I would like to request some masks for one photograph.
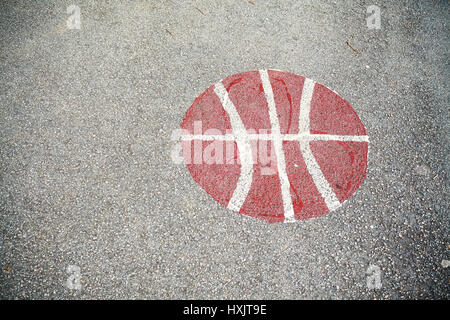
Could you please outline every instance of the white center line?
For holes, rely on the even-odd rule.
[[[281,134],[280,136],[282,141],[302,141],[300,140],[309,141],[344,141],[365,142],[369,142],[369,137],[366,135],[341,135],[319,134],[311,134],[303,133],[301,134]],[[180,138],[182,141],[197,140],[211,141],[216,140],[231,141],[235,141],[237,140],[236,136],[232,134],[216,135],[205,135],[183,134]],[[274,136],[271,134],[248,134],[241,139],[254,140],[273,140]]]
[[[277,164],[281,187],[283,206],[284,210],[285,222],[295,222],[294,213],[290,191],[290,183],[286,171],[284,152],[282,148],[282,141],[280,127],[275,104],[272,87],[267,70],[260,70],[260,74],[264,91],[268,104],[270,121],[271,123],[274,148],[277,160]]]

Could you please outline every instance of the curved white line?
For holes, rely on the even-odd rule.
[[[220,100],[225,111],[228,113],[233,133],[236,138],[236,143],[239,151],[239,155],[241,163],[241,172],[235,189],[227,207],[231,209],[239,212],[245,200],[246,199],[252,183],[253,171],[253,162],[251,146],[248,142],[246,129],[234,105],[230,99],[226,90],[222,83],[220,82],[214,86],[214,91]]]
[[[271,130],[273,138],[274,148],[277,160],[277,164],[281,188],[285,222],[295,222],[292,202],[292,198],[290,194],[290,183],[286,171],[286,167],[284,153],[282,147],[282,139],[281,132],[274,99],[272,87],[267,70],[259,70],[263,87],[268,104],[269,114],[272,130]]]
[[[341,205],[330,185],[317,162],[310,148],[310,141],[300,140],[300,149],[308,170],[319,192],[323,198],[329,210],[333,211]],[[309,136],[315,136],[310,134],[310,106],[315,86],[315,82],[310,79],[306,78],[303,87],[300,105],[299,128],[299,135],[306,134]]]
[[[323,198],[329,210],[332,211],[339,207],[341,204],[337,198],[329,183],[325,177],[312,152],[309,145],[309,141],[300,141],[300,149],[309,172],[319,192]]]

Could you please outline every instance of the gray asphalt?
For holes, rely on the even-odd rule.
[[[448,1],[245,1],[1,1],[0,12],[0,299],[91,299],[95,298],[192,299],[386,299],[449,298],[449,192],[448,178],[449,166],[449,66]],[[170,156],[174,143],[170,138],[195,98],[215,82],[230,75],[264,68],[273,68],[304,75],[334,90],[351,103],[366,127],[371,140],[368,175],[361,187],[340,209],[328,215],[294,224],[270,224],[234,213],[218,205],[193,180],[185,166],[172,163]],[[66,7],[74,3],[81,8],[81,30],[68,30]],[[381,10],[381,30],[367,28],[367,6],[378,3]],[[368,288],[366,271],[372,265],[380,268],[381,288]],[[69,265],[79,267],[81,289],[72,286],[73,271],[67,272]]]

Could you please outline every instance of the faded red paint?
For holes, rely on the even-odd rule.
[[[349,198],[361,184],[366,174],[368,142],[320,141],[311,141],[310,147],[323,173],[341,203]],[[310,119],[310,132],[314,134],[353,135],[367,135],[364,126],[350,104],[325,86],[316,83],[311,102]],[[300,150],[298,141],[283,141],[283,147],[286,163],[286,171],[289,181],[295,219],[300,220],[321,216],[329,211],[306,166]],[[252,130],[267,129],[270,133],[271,127],[267,103],[258,71],[252,71],[231,76],[222,81],[246,129]],[[284,216],[279,176],[278,171],[271,175],[262,175],[263,164],[255,163],[251,188],[239,212],[272,222],[284,221]],[[298,134],[298,124],[301,95],[305,78],[291,73],[270,70],[268,73],[273,90],[277,113],[282,134]],[[235,190],[240,173],[240,164],[235,162],[231,164],[187,164],[188,169],[196,182],[221,205],[227,206]],[[218,129],[224,134],[231,131],[230,120],[212,86],[197,98],[187,112],[180,126],[193,134],[194,121],[202,121],[203,134],[207,129]],[[199,143],[205,148],[211,141],[183,141],[183,150],[186,151],[188,144]],[[240,156],[235,142],[231,142],[235,148],[235,158]]]

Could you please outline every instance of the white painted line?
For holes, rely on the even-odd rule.
[[[300,109],[299,120],[299,133],[305,133],[310,134],[310,104],[314,90],[315,83],[312,79],[305,78],[305,79],[301,95]]]
[[[231,209],[239,212],[245,200],[246,199],[252,183],[253,171],[253,162],[251,146],[246,138],[247,134],[245,127],[234,105],[230,99],[226,90],[222,83],[218,82],[214,87],[214,91],[220,100],[224,109],[229,114],[230,121],[234,136],[235,136],[241,162],[241,172],[235,189],[227,207]]]
[[[235,141],[237,140],[235,136],[233,135],[228,134],[224,135],[181,135],[181,140],[184,141],[198,140],[209,141],[217,140],[230,141]]]
[[[295,222],[292,202],[292,198],[290,194],[290,183],[286,171],[286,167],[284,153],[282,147],[282,141],[280,127],[275,104],[272,88],[267,70],[260,70],[260,74],[265,95],[267,100],[269,111],[269,115],[272,128],[272,133],[275,153],[277,160],[278,171],[280,179],[284,213],[285,218],[284,222]]]
[[[340,135],[318,134],[311,134],[303,133],[301,134],[281,134],[280,136],[282,141],[298,141],[302,140],[307,141],[344,141],[365,142],[369,142],[369,137],[366,135],[357,136],[359,135]],[[219,135],[204,135],[182,134],[180,139],[184,141],[196,140],[211,141],[215,140],[230,141],[236,141],[236,136],[231,134]],[[248,134],[242,139],[251,140],[273,140],[275,139],[274,135],[270,134]]]
[[[307,136],[307,140],[308,139],[312,141],[345,141],[364,142],[369,142],[369,137],[366,135],[361,136],[349,135],[339,135],[319,134],[311,134]]]
[[[322,196],[329,210],[332,211],[339,207],[340,203],[320,168],[310,148],[310,141],[300,140],[300,149],[306,164],[308,170],[319,192]],[[299,128],[299,133],[302,134],[306,133],[310,136],[310,111],[310,106],[315,84],[312,80],[305,78],[300,105]]]
[[[300,149],[306,164],[308,170],[319,192],[322,196],[329,210],[332,211],[339,207],[340,203],[325,177],[318,164],[309,146],[309,141],[300,141]]]

